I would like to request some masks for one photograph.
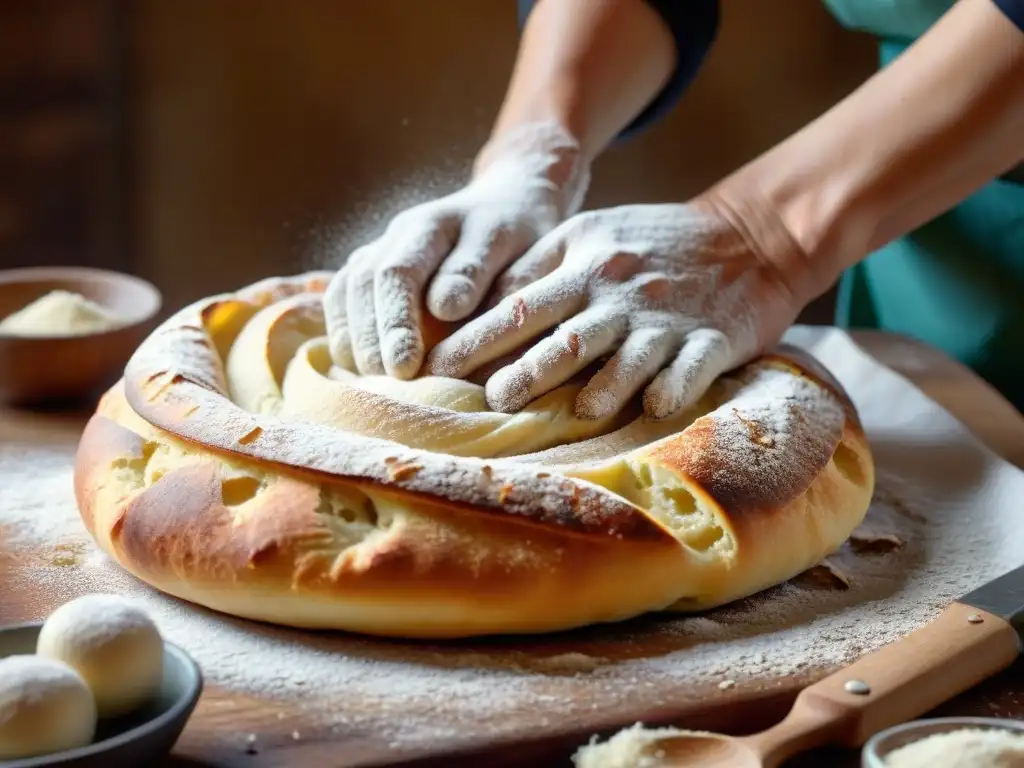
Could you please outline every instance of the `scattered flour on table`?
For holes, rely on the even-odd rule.
[[[73,448],[0,443],[0,552],[14,553],[16,567],[0,566],[9,581],[0,588],[13,591],[30,614],[16,618],[42,618],[51,606],[88,592],[116,592],[136,596],[168,637],[198,659],[210,684],[278,700],[305,711],[309,722],[336,732],[408,747],[443,738],[454,744],[487,735],[491,739],[527,728],[537,733],[564,725],[566,714],[587,706],[619,722],[679,701],[681,696],[715,696],[726,679],[740,692],[747,684],[838,666],[900,637],[929,620],[953,598],[1024,561],[1017,500],[1024,495],[1022,474],[983,451],[944,413],[876,364],[869,369],[874,383],[866,385],[855,367],[843,372],[843,354],[859,354],[850,343],[822,358],[857,399],[879,465],[876,495],[866,522],[849,543],[820,567],[782,586],[727,607],[694,617],[656,617],[560,636],[453,643],[404,643],[333,633],[304,633],[222,616],[161,595],[127,574],[93,547],[76,512],[72,484]]]

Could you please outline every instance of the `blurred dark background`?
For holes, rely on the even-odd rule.
[[[0,5],[0,268],[46,264],[93,265],[133,272],[154,281],[165,294],[167,308],[264,277],[319,266],[378,231],[394,211],[459,187],[500,103],[518,41],[514,0],[302,0],[4,0]],[[816,0],[727,0],[719,41],[698,80],[671,118],[627,145],[615,148],[599,161],[587,206],[684,199],[816,116],[866,78],[875,66],[872,41],[841,30]],[[807,310],[806,322],[830,321],[830,295]]]

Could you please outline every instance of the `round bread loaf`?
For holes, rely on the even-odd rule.
[[[583,382],[569,382],[514,415],[489,411],[479,383],[434,377],[403,381],[337,369],[327,350],[321,300],[328,272],[263,281],[238,292],[202,300],[171,317],[139,347],[119,383],[104,395],[80,442],[74,483],[82,518],[99,545],[128,571],[161,591],[228,614],[299,627],[339,629],[404,637],[454,637],[496,633],[537,633],[626,619],[650,611],[706,609],[746,596],[795,576],[841,545],[863,518],[873,491],[875,466],[853,406],[841,388],[817,362],[797,349],[780,348],[719,379],[696,406],[667,420],[647,420],[637,408],[602,422],[577,419],[571,406]],[[435,341],[448,329],[431,327]]]

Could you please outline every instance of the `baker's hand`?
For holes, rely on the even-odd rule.
[[[400,378],[413,378],[421,367],[425,353],[420,312],[425,291],[426,309],[441,321],[463,320],[475,310],[496,276],[541,237],[578,209],[590,177],[576,142],[559,127],[544,124],[523,126],[494,140],[478,155],[473,181],[452,195],[411,208],[396,216],[379,239],[354,251],[325,292],[324,307],[332,358],[341,366],[354,366],[363,374],[387,374]]]
[[[433,374],[461,377],[554,329],[486,381],[486,397],[491,409],[510,413],[561,384],[596,360],[611,355],[579,394],[575,409],[581,418],[601,418],[618,411],[644,385],[644,410],[654,418],[664,418],[694,403],[720,374],[745,362],[776,340],[795,319],[801,306],[786,276],[749,246],[746,239],[723,217],[707,206],[669,204],[629,206],[585,213],[568,220],[537,243],[501,277],[507,294],[492,308],[434,347],[427,365]],[[525,286],[521,275],[546,276]]]

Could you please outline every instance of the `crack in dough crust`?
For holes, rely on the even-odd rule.
[[[76,464],[76,491],[83,520],[101,547],[128,570],[160,590],[226,613],[283,624],[410,637],[442,637],[555,631],[667,609],[706,609],[765,589],[808,569],[843,543],[867,511],[875,481],[871,454],[850,400],[828,373],[806,353],[783,347],[721,378],[692,409],[664,421],[648,420],[638,403],[613,419],[578,420],[572,407],[583,382],[569,382],[512,415],[490,411],[479,383],[431,376],[405,381],[340,369],[329,360],[320,297],[331,275],[313,273],[269,280],[185,307],[141,344],[120,382],[105,395],[83,436]],[[440,324],[429,330],[435,344],[451,329]]]

